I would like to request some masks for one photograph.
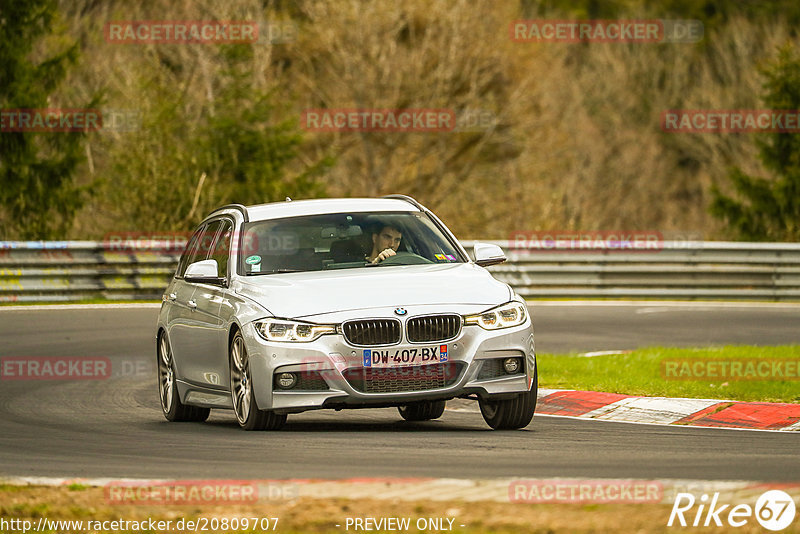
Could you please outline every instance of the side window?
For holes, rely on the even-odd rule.
[[[210,259],[213,248],[215,242],[215,238],[223,223],[223,220],[216,220],[209,223],[201,235],[201,239],[198,247],[196,251],[196,255],[190,260],[189,264],[199,261]]]
[[[218,236],[210,259],[216,260],[218,265],[218,276],[222,278],[227,278],[230,247],[230,244],[233,231],[231,222],[227,220],[223,220],[221,230]]]
[[[183,277],[187,267],[190,263],[189,258],[195,256],[197,248],[199,244],[200,238],[206,225],[201,225],[191,237],[179,261],[178,267],[175,276],[179,278]]]
[[[186,250],[180,261],[178,271],[176,276],[183,277],[188,266],[195,262],[204,260],[208,258],[211,252],[215,237],[221,226],[224,221],[218,220],[207,224],[199,228],[192,237]]]

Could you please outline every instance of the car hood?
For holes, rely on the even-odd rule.
[[[263,275],[238,278],[233,287],[237,293],[257,301],[275,317],[298,318],[344,311],[392,306],[409,306],[434,304],[491,306],[504,303],[512,298],[513,294],[507,285],[493,278],[487,270],[473,264],[453,264],[393,266],[349,269],[343,270]]]

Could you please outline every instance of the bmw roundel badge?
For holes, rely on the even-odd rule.
[[[400,316],[403,316],[407,314],[407,310],[405,308],[399,307],[401,308],[396,308],[394,311],[394,313]]]

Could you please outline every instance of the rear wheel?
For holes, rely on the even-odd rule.
[[[277,430],[281,428],[287,419],[286,415],[280,415],[273,412],[259,409],[253,393],[249,359],[241,333],[237,332],[234,336],[230,349],[230,363],[231,391],[233,407],[239,424],[244,430]]]
[[[495,401],[479,399],[479,404],[482,415],[487,424],[493,429],[497,430],[510,429],[518,429],[526,427],[532,420],[537,402],[538,384],[538,369],[535,369],[531,388],[528,392],[520,394],[511,399]]]
[[[173,422],[183,422],[187,421],[202,422],[206,420],[210,413],[210,409],[186,405],[181,402],[177,390],[175,375],[175,367],[170,345],[165,332],[159,336],[157,360],[158,364],[158,377],[159,393],[162,411],[166,419]]]
[[[436,419],[442,416],[445,409],[446,401],[424,401],[398,407],[398,411],[403,418],[408,421],[423,421]]]

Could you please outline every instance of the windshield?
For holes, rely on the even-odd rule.
[[[239,272],[246,275],[258,275],[279,273],[419,264],[460,263],[467,261],[426,214],[415,212],[380,212],[376,213],[344,213],[304,216],[247,223],[242,234],[242,253],[239,264]]]

